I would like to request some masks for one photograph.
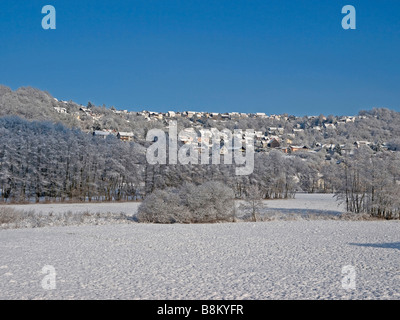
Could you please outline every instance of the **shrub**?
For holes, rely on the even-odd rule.
[[[6,207],[0,207],[0,225],[3,224],[18,223],[23,217],[23,213],[12,208]]]
[[[163,190],[157,190],[147,196],[140,206],[138,212],[137,217],[140,222],[169,223],[180,223],[189,222],[189,218],[183,207],[180,203],[180,199],[179,197],[178,190],[171,188]]]
[[[234,193],[230,188],[219,182],[210,181],[198,186],[187,183],[177,189],[172,189],[158,190],[147,196],[139,208],[137,217],[139,222],[166,223],[207,223],[223,221],[228,221],[233,218],[234,206]]]

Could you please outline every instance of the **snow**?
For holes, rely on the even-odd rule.
[[[270,200],[264,201],[267,205],[267,211],[278,211],[282,213],[291,213],[306,214],[319,213],[332,214],[337,215],[345,212],[345,205],[337,201],[333,194],[296,194],[295,199]]]
[[[97,226],[61,227],[50,227],[31,229],[0,230],[0,299],[400,299],[400,258],[399,221],[382,221],[301,220],[246,223],[203,224],[197,225],[114,224]],[[55,266],[56,274],[56,290],[45,290],[40,286],[45,275],[41,272],[45,265]],[[342,268],[348,265],[354,266],[356,271],[356,288],[352,290],[342,288]]]
[[[296,213],[302,214],[309,213],[325,213],[338,214],[344,212],[344,206],[339,204],[333,196],[332,194],[296,194],[295,199],[271,200],[266,200],[267,212]],[[27,211],[33,210],[39,213],[62,213],[70,211],[74,213],[82,213],[87,211],[92,213],[103,212],[118,213],[123,213],[130,216],[135,214],[140,204],[139,202],[108,202],[106,203],[61,203],[45,204],[41,203],[37,204],[15,205],[8,205],[11,207],[18,210]]]
[[[48,204],[44,203],[32,204],[12,205],[8,205],[8,206],[17,210],[26,211],[30,211],[32,210],[38,213],[48,214],[52,213],[56,214],[68,212],[69,211],[73,213],[82,213],[86,212],[95,213],[99,212],[106,213],[117,213],[115,214],[123,213],[130,216],[136,213],[139,206],[141,202],[102,202],[100,203],[50,203]]]

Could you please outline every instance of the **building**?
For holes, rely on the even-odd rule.
[[[59,106],[53,108],[59,113],[67,114],[65,113],[67,113],[67,109],[62,107],[57,107]]]
[[[326,129],[336,129],[336,126],[334,124],[330,123],[325,123],[324,125]]]
[[[362,146],[370,146],[371,144],[371,142],[367,141],[355,141],[354,144],[357,148],[360,148]]]
[[[111,133],[107,131],[99,131],[97,130],[93,132],[93,136],[96,136],[101,138],[106,139]]]
[[[117,137],[119,139],[122,141],[129,141],[127,142],[133,141],[134,136],[133,132],[118,132]]]
[[[290,146],[290,149],[291,153],[297,152],[300,151],[308,151],[308,147],[306,146]]]
[[[275,138],[271,139],[269,142],[268,140],[267,146],[270,148],[279,148],[280,146],[280,142]]]

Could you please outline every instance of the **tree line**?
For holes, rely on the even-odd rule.
[[[398,153],[383,152],[375,153],[368,148],[358,149],[352,157],[345,157],[340,165],[339,175],[335,185],[337,198],[346,204],[347,211],[357,213],[365,213],[374,217],[389,219],[399,219],[400,215],[400,158]]]
[[[158,190],[177,188],[186,183],[200,185],[212,181],[221,182],[232,190],[234,198],[242,199],[251,186],[256,186],[263,199],[293,198],[296,192],[323,192],[336,193],[337,198],[345,203],[348,211],[358,213],[366,213],[377,217],[389,219],[398,218],[400,210],[400,156],[398,152],[374,150],[367,146],[357,149],[352,153],[343,153],[335,152],[328,161],[323,153],[300,152],[290,155],[274,150],[255,154],[255,167],[253,173],[247,176],[235,176],[235,165],[150,165],[146,163],[145,147],[135,143],[122,142],[112,135],[105,139],[57,124],[45,121],[29,121],[16,117],[2,117],[0,121],[0,198],[3,202],[44,201],[102,201],[141,200]]]
[[[59,201],[72,200],[87,201],[96,200],[126,200],[135,198],[142,171],[139,164],[144,160],[143,150],[136,145],[119,143],[118,138],[97,139],[78,130],[69,129],[60,124],[36,121],[30,122],[17,117],[0,118],[0,195],[3,200],[25,201],[55,200]]]
[[[145,147],[135,143],[122,142],[112,135],[104,139],[87,134],[77,129],[70,129],[62,125],[44,121],[29,121],[16,117],[2,117],[0,121],[0,198],[4,201],[65,201],[69,200],[86,201],[136,200],[144,198],[148,194],[160,189],[171,187],[176,188],[186,182],[198,185],[208,181],[221,181],[233,189],[236,198],[242,197],[248,185],[254,184],[260,187],[264,198],[290,198],[303,187],[308,188],[309,181],[316,180],[309,175],[315,175],[317,169],[313,168],[313,162],[306,162],[296,157],[285,157],[281,152],[274,150],[269,153],[256,153],[254,172],[248,176],[235,176],[235,165],[148,165],[145,158]]]

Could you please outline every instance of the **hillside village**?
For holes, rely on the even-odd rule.
[[[314,152],[325,151],[329,154],[334,152],[349,153],[362,146],[373,146],[380,149],[387,149],[388,145],[384,142],[377,146],[371,141],[359,140],[352,141],[352,143],[342,144],[316,142],[312,145],[306,143],[296,144],[304,135],[305,130],[312,131],[323,136],[336,131],[347,124],[366,119],[366,115],[344,116],[328,120],[326,116],[308,116],[300,118],[292,115],[268,115],[264,113],[240,113],[236,112],[222,113],[201,112],[191,111],[178,112],[174,111],[163,112],[117,110],[112,107],[111,112],[116,116],[129,123],[129,117],[138,117],[145,121],[163,126],[168,129],[169,122],[180,119],[185,119],[190,123],[190,127],[183,129],[187,134],[180,134],[180,141],[185,144],[191,144],[201,152],[203,143],[211,145],[213,136],[204,138],[202,132],[205,128],[204,123],[213,123],[220,128],[225,123],[234,123],[243,119],[268,120],[279,123],[279,126],[270,126],[263,130],[253,129],[250,134],[247,129],[242,135],[243,151],[249,138],[254,139],[256,152],[265,152],[271,149],[276,149],[288,154],[299,152]],[[119,131],[115,129],[103,129],[101,130],[84,130],[100,138],[105,138],[109,135],[113,135],[122,141],[143,143],[144,137],[136,135],[133,131]],[[105,117],[104,113],[96,112],[97,108],[81,105],[78,112],[72,113],[78,120],[85,119],[90,119],[93,123],[97,123]],[[55,105],[54,109],[59,113],[68,114],[68,108]],[[305,119],[310,123],[319,123],[306,127],[297,122]],[[228,152],[227,147],[222,145],[220,153],[224,154]],[[193,132],[198,132],[199,138],[193,139]],[[291,129],[286,128],[289,123],[295,124]],[[67,101],[60,102],[68,105]],[[221,133],[216,129],[216,134]]]
[[[140,145],[144,146],[148,145],[146,138],[147,131],[154,128],[161,129],[167,132],[170,121],[177,121],[178,131],[184,130],[188,135],[183,133],[180,138],[181,143],[191,144],[201,151],[202,144],[212,142],[212,138],[202,142],[201,130],[229,130],[233,133],[237,129],[241,129],[243,133],[241,138],[244,146],[246,139],[254,139],[255,152],[267,152],[271,150],[278,150],[285,154],[309,154],[316,153],[324,156],[328,161],[335,155],[351,154],[357,149],[363,146],[367,146],[374,151],[400,151],[400,129],[397,124],[400,119],[400,113],[385,108],[375,108],[368,111],[360,111],[359,114],[350,116],[318,115],[297,116],[285,114],[247,113],[232,112],[224,113],[188,111],[169,111],[164,113],[146,110],[140,111],[117,110],[115,107],[97,106],[89,102],[86,106],[70,101],[56,99],[50,93],[29,87],[22,87],[14,91],[8,87],[0,85],[0,116],[8,116],[13,115],[31,120],[59,122],[70,128],[77,128],[86,133],[102,138],[112,135],[125,142],[135,142]],[[193,131],[197,133],[198,139],[193,139]],[[221,153],[227,152],[226,147],[222,146]],[[248,133],[249,128],[254,131]]]

